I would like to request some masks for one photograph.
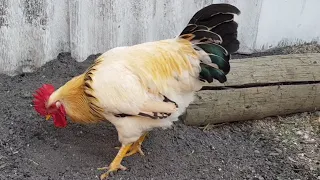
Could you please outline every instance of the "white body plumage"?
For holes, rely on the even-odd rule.
[[[164,41],[144,43],[138,46],[114,48],[102,55],[103,59],[97,67],[92,78],[92,88],[95,96],[99,101],[100,106],[104,109],[104,116],[116,127],[119,137],[119,141],[123,144],[131,143],[137,140],[144,132],[152,130],[154,128],[167,128],[171,126],[186,109],[193,100],[194,93],[202,87],[201,81],[199,81],[198,76],[200,68],[198,56],[187,41],[178,41],[174,39]],[[164,96],[173,101],[178,105],[176,111],[166,118],[160,119],[154,119],[140,116],[116,117],[112,114],[119,113],[123,113],[137,116],[139,112],[146,111],[148,104],[145,102],[163,102]],[[163,61],[171,61],[171,66],[164,66]],[[172,106],[168,108],[176,108],[173,103],[165,103]]]

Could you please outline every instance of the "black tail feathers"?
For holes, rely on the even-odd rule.
[[[190,40],[193,44],[195,48],[202,56],[200,57],[201,63],[200,62],[201,72],[199,78],[204,81],[211,82],[215,79],[222,83],[226,81],[226,74],[228,74],[230,70],[230,65],[229,63],[230,55],[238,50],[240,44],[237,38],[237,34],[238,24],[234,20],[234,14],[240,15],[240,10],[234,6],[229,4],[213,4],[199,10],[191,19],[185,29],[181,32],[180,37],[186,39]]]

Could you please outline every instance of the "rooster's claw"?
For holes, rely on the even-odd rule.
[[[118,165],[112,165],[112,164],[108,167],[97,168],[99,169],[97,170],[107,170],[107,169],[109,170],[105,173],[101,174],[100,179],[101,180],[105,180],[110,176],[111,176],[120,169],[120,170],[124,170],[128,169],[124,166],[120,164]]]

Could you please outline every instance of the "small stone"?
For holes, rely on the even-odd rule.
[[[273,152],[268,155],[272,156],[278,156],[280,154],[278,153]]]
[[[282,150],[277,148],[274,149],[278,152],[277,153],[281,154],[282,152]]]
[[[218,168],[218,171],[222,171],[222,169],[220,168]]]
[[[268,161],[266,161],[266,164],[270,166],[272,165],[272,162]]]
[[[13,129],[9,129],[9,133],[10,135],[14,134],[14,130]]]
[[[256,172],[254,168],[253,167],[249,167],[249,168],[253,174],[254,173]]]
[[[262,176],[258,175],[257,174],[254,178],[257,180],[264,180],[264,178]]]
[[[23,98],[28,98],[32,97],[32,94],[29,92],[26,92],[22,93],[22,95]]]
[[[295,133],[298,135],[302,135],[304,133],[300,130]]]
[[[288,157],[289,160],[293,162],[297,163],[297,161],[290,157]]]
[[[149,164],[145,163],[145,165],[144,165],[146,169],[152,169],[152,168]]]
[[[259,154],[261,152],[257,150],[256,150],[253,152]]]
[[[15,151],[11,153],[14,155],[20,153],[18,152],[20,151]]]
[[[306,140],[306,143],[310,143],[311,144],[316,142],[316,140],[314,139],[313,139]]]
[[[182,140],[186,138],[183,137],[183,135],[178,135],[177,138]]]
[[[5,167],[9,164],[5,163],[1,165],[0,164],[0,169],[6,168]]]
[[[308,134],[304,134],[303,138],[307,140],[308,138],[309,140],[309,135]]]
[[[58,143],[55,141],[52,146],[54,150],[58,149],[59,147]]]
[[[303,153],[299,153],[298,156],[303,157],[306,155]]]

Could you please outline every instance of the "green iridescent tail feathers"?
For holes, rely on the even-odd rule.
[[[180,38],[184,38],[191,41],[195,49],[201,54],[200,62],[201,71],[199,75],[199,79],[211,83],[215,79],[222,83],[227,81],[226,75],[230,72],[230,66],[229,62],[230,58],[230,54],[236,52],[239,48],[240,43],[237,38],[237,34],[238,24],[234,20],[234,14],[240,15],[240,10],[234,6],[227,4],[213,4],[199,10],[191,19],[188,24],[186,28],[180,33]]]

